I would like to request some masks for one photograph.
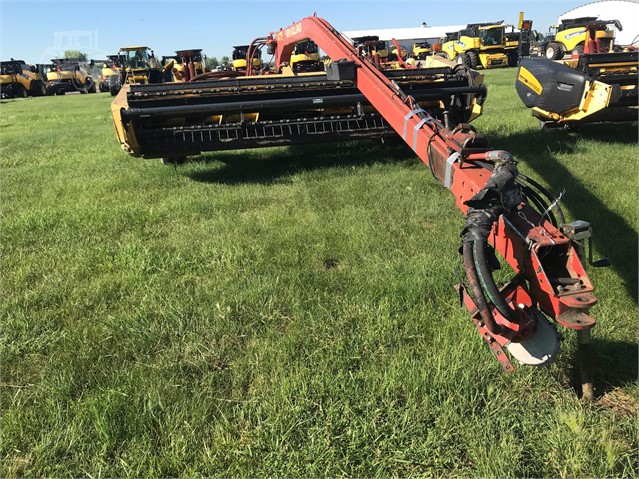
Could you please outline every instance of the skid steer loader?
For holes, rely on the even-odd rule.
[[[41,73],[36,66],[29,66],[23,60],[12,60],[0,62],[0,94],[2,98],[23,98],[29,96],[44,96],[46,92],[45,80]]]
[[[85,68],[85,63],[78,58],[64,58],[60,59],[52,59],[46,74],[47,79],[47,83],[46,87],[48,95],[61,95],[72,92],[79,92],[83,94],[90,93],[96,93],[96,84],[92,77]]]

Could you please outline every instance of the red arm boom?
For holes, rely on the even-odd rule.
[[[276,67],[289,60],[295,43],[308,39],[313,40],[333,61],[342,60],[354,62],[357,88],[432,171],[435,176],[454,194],[458,207],[468,215],[464,236],[464,260],[475,301],[466,295],[465,303],[472,310],[477,327],[489,343],[503,345],[523,339],[534,323],[537,307],[564,326],[573,329],[591,328],[595,321],[587,315],[588,308],[596,303],[592,286],[571,240],[536,210],[520,199],[518,173],[511,155],[503,151],[490,150],[486,140],[467,125],[453,126],[440,122],[422,110],[367,59],[359,57],[357,50],[326,21],[317,17],[308,17],[269,36],[266,43],[275,51]],[[486,285],[485,244],[489,240],[518,274],[518,278],[500,292]],[[511,363],[500,358],[505,367]],[[494,161],[494,173],[488,168]],[[480,296],[483,288],[487,301]]]

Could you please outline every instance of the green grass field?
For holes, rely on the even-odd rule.
[[[106,93],[5,101],[0,106],[1,209],[2,219],[1,477],[15,477],[372,476],[493,477],[637,477],[637,219],[638,215],[637,124],[585,126],[577,133],[542,131],[514,93],[514,70],[485,72],[489,93],[484,115],[474,124],[496,147],[513,151],[523,171],[557,192],[567,189],[562,202],[569,218],[590,220],[596,234],[596,255],[612,258],[613,267],[589,270],[600,302],[590,313],[599,321],[594,330],[596,402],[587,404],[575,395],[575,335],[567,331],[559,360],[549,367],[504,373],[475,329],[453,288],[462,275],[459,234],[464,221],[450,194],[407,148],[358,142],[207,154],[178,169],[124,155],[116,142]]]

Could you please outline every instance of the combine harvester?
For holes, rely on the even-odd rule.
[[[584,123],[637,121],[639,112],[638,99],[638,51],[615,51],[612,41],[602,41],[601,26],[610,22],[594,22],[584,27],[588,39],[582,44],[584,53],[575,52],[572,59],[561,62],[555,62],[549,59],[527,58],[522,59],[516,81],[516,90],[525,106],[532,109],[532,115],[538,118],[542,127],[563,127],[569,129]],[[620,30],[620,23],[615,21]]]
[[[539,365],[551,363],[559,352],[559,335],[547,317],[578,333],[583,397],[592,398],[593,392],[589,360],[590,329],[596,324],[588,311],[597,301],[585,269],[585,243],[591,232],[589,224],[581,220],[566,225],[560,207],[545,189],[518,171],[512,154],[491,148],[487,139],[467,123],[479,114],[486,91],[480,75],[463,65],[429,56],[424,69],[380,70],[370,58],[360,56],[358,49],[323,19],[313,16],[255,41],[247,48],[247,59],[256,58],[252,50],[264,47],[275,56],[275,72],[252,76],[248,60],[246,76],[177,84],[124,86],[111,106],[119,143],[131,155],[144,158],[171,157],[175,159],[205,151],[400,135],[451,193],[467,219],[463,228],[463,259],[469,286],[459,285],[459,293],[477,329],[506,371],[515,369],[505,351],[522,364]],[[294,75],[288,65],[296,44],[311,40],[332,59],[326,74],[315,72]],[[516,272],[512,280],[499,290],[491,274],[495,267],[494,247]]]

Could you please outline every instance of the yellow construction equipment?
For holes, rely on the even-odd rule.
[[[46,92],[45,80],[36,66],[28,66],[23,60],[12,60],[0,62],[0,93],[2,98],[23,98],[29,96],[44,96]]]
[[[184,82],[189,81],[193,78],[204,73],[205,69],[204,58],[202,54],[202,49],[177,50],[174,56],[163,56],[161,62],[163,66],[164,77],[165,81],[180,81]]]
[[[447,33],[442,46],[442,51],[449,59],[474,69],[480,67],[487,68],[499,68],[517,65],[517,57],[518,39],[512,40],[517,36],[512,34],[509,36],[506,32],[507,27],[512,30],[512,26],[499,21],[500,22],[468,24],[466,28],[457,32]]]
[[[294,72],[299,72],[320,71],[324,70],[324,64],[320,60],[319,50],[316,44],[311,39],[303,42],[296,44],[290,59],[290,66]]]
[[[547,59],[557,60],[563,58],[566,53],[577,56],[584,53],[584,47],[588,37],[588,30],[594,29],[596,32],[596,38],[601,44],[603,49],[612,53],[614,46],[615,27],[618,31],[622,31],[622,24],[617,20],[597,20],[597,17],[583,17],[579,18],[562,20],[560,24],[551,26],[550,30],[545,39],[545,55]]]
[[[113,75],[109,77],[109,90],[112,96],[116,95],[124,84],[138,84],[163,83],[162,67],[150,48],[146,46],[130,46],[121,48],[118,54],[119,68],[119,75]]]
[[[48,95],[63,95],[68,92],[73,92],[78,91],[83,94],[96,92],[96,86],[95,82],[89,73],[84,67],[84,62],[77,58],[63,58],[61,59],[52,59],[46,74],[47,79],[47,83],[46,87]]]
[[[527,107],[532,109],[532,114],[539,119],[543,127],[560,127],[573,128],[580,123],[636,121],[639,113],[638,100],[638,55],[636,50],[632,52],[597,53],[586,53],[575,59],[563,63],[543,58],[534,58],[522,59],[516,81],[516,89],[521,99]]]
[[[249,49],[249,45],[242,45],[240,46],[233,46],[234,49],[232,53],[232,61],[233,70],[241,72],[247,71],[248,62],[247,60],[247,56]],[[260,69],[262,65],[261,52],[260,50],[253,50],[251,61],[252,68]]]

